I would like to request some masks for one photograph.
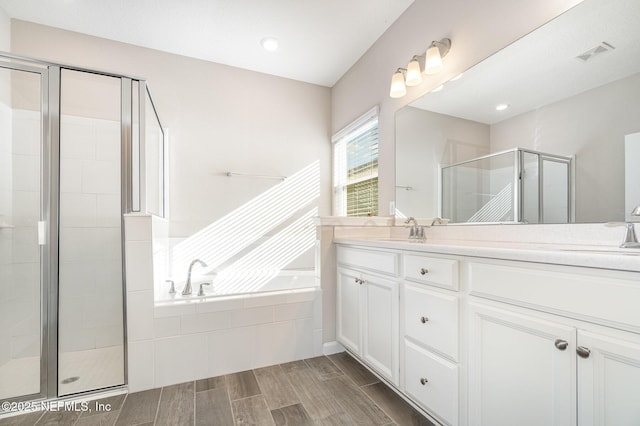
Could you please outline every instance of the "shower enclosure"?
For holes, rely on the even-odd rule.
[[[451,223],[471,222],[568,223],[572,221],[572,158],[517,148],[492,154],[451,165],[440,167],[440,216],[449,219]]]
[[[0,401],[15,401],[52,398],[126,385],[125,293],[123,212],[148,211],[164,215],[164,169],[165,139],[145,79],[27,59],[0,52],[0,343]]]

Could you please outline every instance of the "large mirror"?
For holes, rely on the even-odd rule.
[[[586,0],[455,78],[396,112],[396,208],[400,216],[429,217],[443,216],[454,223],[469,222],[580,223],[632,220],[629,213],[640,201],[640,0]]]

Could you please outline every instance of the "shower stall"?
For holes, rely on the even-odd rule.
[[[0,401],[49,399],[122,386],[127,383],[126,355],[124,241],[123,213],[145,211],[164,216],[164,158],[166,150],[165,136],[145,80],[140,78],[52,63],[0,53],[0,343]]]
[[[518,148],[495,153],[451,165],[441,166],[440,175],[440,216],[449,219],[451,223],[493,223],[508,222],[531,223],[572,223],[572,176],[573,158]]]

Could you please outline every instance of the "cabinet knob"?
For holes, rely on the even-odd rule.
[[[590,350],[587,348],[582,346],[578,346],[576,349],[577,354],[581,357],[584,358],[588,358],[590,355]]]
[[[429,381],[425,378],[420,378],[420,382],[422,386],[423,384],[423,386],[427,384],[428,382]]]
[[[355,278],[355,283],[358,284],[359,284],[359,279],[357,278]]]
[[[420,269],[420,273],[421,275],[425,275],[429,272],[428,269],[424,268],[423,268]]]
[[[421,323],[425,324],[425,323],[429,321],[429,318],[428,317],[422,316],[420,319]]]
[[[556,339],[555,342],[555,347],[560,350],[563,351],[568,347],[568,342],[562,339]]]

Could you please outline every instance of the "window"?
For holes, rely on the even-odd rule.
[[[378,212],[378,108],[375,107],[332,137],[333,155],[334,215],[341,216],[376,216]]]

